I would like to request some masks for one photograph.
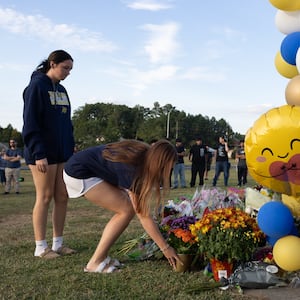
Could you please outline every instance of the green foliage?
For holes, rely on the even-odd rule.
[[[77,143],[81,149],[90,146],[103,143],[113,142],[122,138],[131,139],[141,139],[148,143],[153,139],[158,139],[167,137],[167,124],[169,119],[169,138],[174,141],[176,137],[181,137],[187,147],[193,143],[196,136],[202,136],[204,143],[214,147],[218,142],[219,135],[227,135],[232,141],[235,137],[229,124],[224,119],[216,120],[213,116],[210,120],[207,116],[198,115],[194,116],[178,110],[170,104],[161,107],[156,101],[151,109],[138,106],[130,108],[125,105],[120,105],[100,103],[90,104],[80,107],[75,111],[73,116],[74,132]]]
[[[234,261],[238,261],[245,262],[250,260],[256,248],[265,242],[265,236],[259,228],[255,218],[252,217],[241,209],[233,207],[226,208],[221,208],[211,211],[204,215],[202,219],[196,222],[195,225],[191,225],[191,232],[197,237],[199,245],[199,251],[205,255],[209,259],[215,258],[219,260]]]
[[[21,134],[17,129],[13,128],[11,124],[9,124],[6,128],[2,128],[0,125],[0,142],[7,143],[7,145],[10,139],[14,139],[17,143],[18,147],[21,148],[23,147],[23,142]]]

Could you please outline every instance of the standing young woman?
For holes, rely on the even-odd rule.
[[[170,172],[177,158],[176,148],[168,140],[161,140],[150,146],[142,142],[134,140],[125,140],[120,142],[89,148],[77,153],[71,157],[65,165],[64,178],[70,198],[76,198],[84,195],[86,199],[97,205],[114,212],[113,216],[104,228],[102,236],[94,253],[90,259],[85,269],[86,272],[110,273],[118,269],[120,263],[116,260],[112,260],[108,255],[109,250],[131,221],[136,213],[143,227],[158,246],[168,260],[171,266],[175,267],[176,261],[181,262],[175,250],[166,243],[150,213],[151,199],[156,200],[157,208],[161,203],[161,184],[163,184],[163,192],[167,192],[170,188],[169,181]]]
[[[63,232],[66,214],[68,197],[62,174],[63,174],[64,163],[73,155],[74,146],[73,127],[71,121],[71,111],[69,98],[66,90],[59,82],[65,79],[70,73],[73,67],[73,60],[71,56],[63,50],[56,50],[51,53],[48,58],[39,65],[33,73],[29,84],[25,89],[23,95],[24,102],[23,117],[24,122],[23,127],[22,134],[25,146],[24,155],[26,161],[31,171],[36,191],[36,200],[33,211],[33,224],[36,246],[34,254],[35,256],[47,259],[55,258],[61,255],[75,253],[75,251],[63,245]],[[53,238],[52,249],[47,246],[46,235],[47,218],[50,202],[54,200],[52,216],[53,230]]]

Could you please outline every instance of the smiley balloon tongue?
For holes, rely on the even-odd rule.
[[[300,154],[297,154],[290,158],[290,160],[286,163],[281,162],[283,161],[276,161],[272,163],[271,164],[269,168],[270,175],[278,180],[283,181],[290,182],[294,184],[300,185]]]

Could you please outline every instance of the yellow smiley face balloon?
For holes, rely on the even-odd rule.
[[[300,107],[296,106],[284,105],[270,110],[261,116],[248,131],[245,138],[245,150],[248,169],[250,174],[256,182],[277,192],[296,197],[300,196]]]
[[[286,11],[293,11],[300,10],[300,1],[298,0],[270,0],[270,3],[275,7],[281,10]]]

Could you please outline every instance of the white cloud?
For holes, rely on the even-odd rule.
[[[202,43],[201,47],[201,51],[203,52],[202,56],[207,60],[219,60],[225,57],[233,56],[241,52],[241,47],[247,40],[246,36],[241,32],[228,27],[214,27],[211,31],[212,38]]]
[[[139,1],[135,1],[127,4],[128,7],[135,10],[143,10],[154,11],[158,11],[162,10],[169,9],[172,7],[170,4],[162,3],[158,1],[150,0],[141,0]]]
[[[152,63],[165,63],[171,61],[174,57],[178,50],[179,46],[178,42],[176,40],[176,36],[179,29],[179,25],[174,22],[170,22],[162,25],[148,24],[144,25],[142,28],[150,33],[150,37],[146,44],[144,48],[146,53],[148,54]]]
[[[84,51],[90,52],[92,51],[109,52],[113,51],[116,47],[113,43],[102,38],[101,34],[97,32],[92,32],[86,29],[66,24],[55,24],[49,19],[41,15],[26,15],[12,9],[4,9],[0,8],[0,28],[8,31],[12,33],[22,35],[31,38],[37,38],[45,42],[49,43],[53,41],[57,45],[61,44],[65,47],[75,48]]]
[[[127,85],[134,89],[134,96],[138,96],[139,95],[146,89],[150,86],[162,81],[170,80],[174,78],[178,69],[179,68],[173,65],[165,65],[148,71],[132,70],[132,75],[128,81],[127,79]]]
[[[223,37],[227,40],[232,40],[242,42],[246,42],[247,39],[244,33],[240,31],[234,29],[227,26],[223,26],[225,27],[215,27],[212,29],[212,33],[217,35],[221,35]]]
[[[223,73],[214,69],[206,67],[193,67],[191,68],[186,70],[181,76],[182,79],[193,80],[199,80],[207,82],[211,82],[215,83],[218,82],[223,81],[226,79],[226,75]]]
[[[155,84],[161,82],[174,79],[176,75],[179,68],[174,65],[164,65],[157,68],[149,69],[151,70],[142,71],[136,68],[127,68],[123,70],[114,68],[106,69],[105,73],[115,78],[124,85],[129,87],[132,91],[134,96],[140,95],[141,92],[145,90],[150,86]]]
[[[172,79],[176,73],[176,72],[178,69],[179,68],[173,65],[165,65],[153,70],[142,72],[138,72],[138,79],[139,77],[141,81],[148,84],[152,83],[156,81],[162,81]]]
[[[11,63],[0,63],[0,70],[11,71],[23,71],[27,69],[28,67],[28,66],[24,64],[19,64],[13,63],[9,62]]]
[[[264,103],[260,104],[254,105],[249,105],[247,111],[251,113],[257,114],[258,113],[262,113],[260,114],[264,113],[270,109],[274,107],[274,105],[269,103]]]

